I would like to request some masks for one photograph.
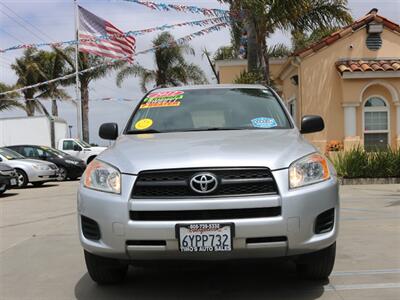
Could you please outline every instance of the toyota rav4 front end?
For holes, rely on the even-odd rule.
[[[124,278],[129,264],[141,261],[178,260],[226,260],[235,259],[285,257],[294,261],[300,274],[305,277],[316,279],[326,278],[331,273],[335,258],[335,243],[338,231],[339,203],[337,177],[331,163],[300,135],[323,130],[324,126],[322,119],[316,116],[304,116],[299,131],[278,96],[268,87],[249,85],[218,85],[158,89],[146,95],[135,109],[122,135],[118,137],[118,127],[115,123],[102,124],[99,136],[116,141],[113,146],[98,156],[87,168],[81,180],[78,196],[79,230],[88,270],[92,278],[99,283],[118,282]]]

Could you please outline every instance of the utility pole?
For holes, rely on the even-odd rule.
[[[74,1],[75,23],[75,37],[76,41],[75,48],[75,82],[76,80],[75,87],[76,98],[77,116],[77,133],[78,139],[82,139],[83,136],[82,131],[82,103],[80,98],[79,87],[79,31],[79,17],[78,4],[78,0],[72,0]]]

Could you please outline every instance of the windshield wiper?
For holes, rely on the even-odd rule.
[[[209,128],[201,128],[193,129],[183,130],[184,132],[201,131],[212,131],[233,130],[237,130],[250,129],[247,127],[231,127],[233,128],[226,127],[228,128],[222,127],[213,127]]]
[[[148,129],[146,130],[129,130],[125,133],[128,134],[142,134],[157,133],[161,133],[160,131],[153,129]]]

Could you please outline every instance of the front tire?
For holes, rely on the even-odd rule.
[[[91,156],[87,159],[86,163],[87,165],[93,160],[97,157],[95,156]]]
[[[124,264],[119,261],[115,259],[107,258],[95,255],[86,251],[84,251],[85,260],[88,272],[91,278],[96,282],[101,285],[106,284],[114,284],[119,283],[123,281],[126,275],[128,267],[128,264]]]
[[[20,188],[26,187],[29,181],[28,182],[28,178],[26,174],[23,170],[19,169],[15,169],[17,174],[17,187]]]
[[[7,185],[5,184],[1,185],[0,186],[0,195],[4,193],[7,189]]]
[[[67,178],[67,170],[65,168],[61,167],[59,169],[59,173],[57,179],[57,181],[65,181]]]
[[[303,255],[300,258],[296,263],[297,272],[300,277],[305,279],[318,280],[326,280],[332,272],[334,266],[336,253],[336,242],[328,247],[317,252],[312,253]]]

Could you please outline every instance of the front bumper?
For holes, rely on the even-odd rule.
[[[0,175],[0,185],[1,185],[5,184],[8,190],[9,189],[16,188],[18,183],[18,179],[16,175],[13,171],[12,175],[8,176],[6,176]]]
[[[53,169],[49,170],[36,170],[28,174],[29,182],[36,182],[49,181],[53,181],[57,179],[58,175],[58,169]]]
[[[141,260],[167,259],[172,260],[178,259],[189,260],[204,259],[208,260],[277,257],[289,256],[313,252],[327,247],[335,242],[338,232],[339,207],[338,184],[336,178],[320,183],[292,190],[288,190],[288,169],[273,171],[274,177],[279,188],[279,195],[198,199],[153,199],[131,199],[131,193],[136,177],[131,175],[122,174],[122,190],[121,195],[117,195],[95,191],[85,188],[81,185],[78,195],[79,228],[81,244],[88,251],[98,255],[122,259]],[[233,251],[226,253],[181,253],[178,249],[178,241],[175,234],[175,226],[179,223],[227,223],[234,222],[235,232],[233,243]],[[281,207],[281,212],[279,216],[257,218],[237,219],[175,221],[134,221],[130,219],[129,211],[192,210],[229,209],[244,208],[265,208],[267,207]],[[332,231],[315,235],[314,229],[316,217],[320,214],[332,208],[335,210],[335,221]],[[83,234],[80,215],[97,221],[102,237],[97,241],[86,239]],[[285,236],[286,240],[247,244],[247,238],[268,238]],[[165,241],[166,245],[128,245],[127,241],[159,240]]]
[[[81,164],[77,165],[69,165],[68,168],[67,173],[68,171],[68,177],[73,178],[81,177],[81,176],[85,170],[86,166],[87,165]]]

